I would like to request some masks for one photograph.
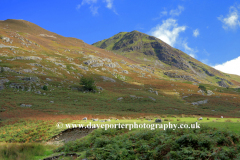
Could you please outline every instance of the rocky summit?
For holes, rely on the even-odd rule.
[[[221,72],[193,58],[187,54],[177,49],[172,47],[161,40],[155,37],[136,31],[130,32],[121,32],[107,39],[94,43],[93,46],[94,46],[111,51],[129,58],[141,64],[146,66],[150,71],[154,71],[155,74],[160,74],[165,75],[170,78],[181,80],[189,81],[199,83],[207,83],[224,87],[234,86],[233,77],[230,75]],[[234,84],[237,85],[237,83]]]

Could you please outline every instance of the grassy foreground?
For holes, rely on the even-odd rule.
[[[77,153],[82,155],[78,159],[87,157],[89,159],[240,159],[240,144],[239,140],[240,136],[239,120],[235,118],[212,118],[203,117],[203,120],[199,121],[201,129],[178,129],[174,130],[170,129],[165,130],[161,129],[152,130],[148,129],[107,129],[109,130],[99,129],[81,139],[64,144],[63,146],[45,145],[46,141],[66,128],[57,128],[56,125],[57,121],[25,120],[21,120],[15,123],[3,125],[0,129],[0,159],[6,160],[25,159],[34,159],[39,160],[54,154],[56,155],[62,153]],[[147,119],[152,117],[147,117],[139,119],[129,119],[111,120],[111,122],[94,122],[90,120],[86,122],[82,120],[61,120],[62,123],[67,124],[73,123],[86,125],[90,122],[93,124],[113,124],[117,123],[126,124],[132,124],[135,122],[138,124],[153,124],[154,120],[149,121]],[[169,122],[173,124],[189,124],[197,121],[197,117],[186,117],[162,116],[163,124],[168,124]],[[64,159],[69,159],[72,157],[61,157]]]

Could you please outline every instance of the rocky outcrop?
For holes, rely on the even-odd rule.
[[[99,76],[105,81],[115,82],[117,81],[113,79],[105,76]]]
[[[208,99],[204,100],[195,102],[192,102],[192,105],[196,105],[205,104],[208,102]]]
[[[171,78],[180,78],[188,81],[197,82],[197,83],[199,82],[192,77],[188,75],[178,75],[178,73],[168,72],[164,72],[164,74]]]

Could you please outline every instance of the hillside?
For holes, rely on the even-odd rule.
[[[183,52],[177,49],[170,46],[164,42],[157,38],[137,31],[133,31],[131,32],[121,32],[117,34],[112,37],[93,44],[93,46],[112,51],[121,55],[125,56],[138,62],[141,64],[146,64],[150,67],[154,68],[154,70],[160,70],[159,72],[163,71],[165,75],[171,78],[183,79],[188,81],[205,83],[222,86],[222,87],[237,86],[240,84],[234,81],[232,76],[221,72],[211,67],[206,65],[195,59]]]
[[[118,34],[109,39],[90,45],[79,39],[64,37],[52,32],[46,30],[30,22],[22,20],[6,20],[0,22],[0,94],[1,98],[0,105],[0,119],[4,120],[12,118],[56,119],[67,118],[78,119],[87,115],[92,118],[97,115],[102,116],[107,115],[136,117],[140,115],[163,114],[211,115],[216,116],[222,115],[232,117],[240,117],[240,110],[239,106],[240,102],[239,92],[240,78],[237,76],[225,74],[210,67],[198,61],[179,50],[175,49],[158,39],[136,31],[128,33],[124,32]],[[95,80],[98,90],[96,94],[81,90],[79,83],[81,77],[91,77]],[[207,94],[198,88],[199,84],[204,84],[207,89]]]

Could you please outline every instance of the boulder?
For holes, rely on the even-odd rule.
[[[154,101],[156,101],[156,99],[154,99],[154,98],[149,96],[150,99]]]
[[[208,99],[204,100],[195,102],[192,102],[192,105],[196,105],[205,104],[208,102]]]
[[[163,121],[160,119],[156,119],[155,122],[157,123],[161,123]]]
[[[101,76],[101,78],[105,81],[115,82],[117,81],[113,79],[105,76]]]
[[[120,97],[116,100],[120,101],[124,98],[122,97]]]
[[[85,117],[81,120],[87,120],[87,117]]]
[[[210,96],[214,94],[211,90],[207,90],[207,95]]]
[[[101,91],[103,91],[103,88],[99,86],[96,87],[96,88]]]

